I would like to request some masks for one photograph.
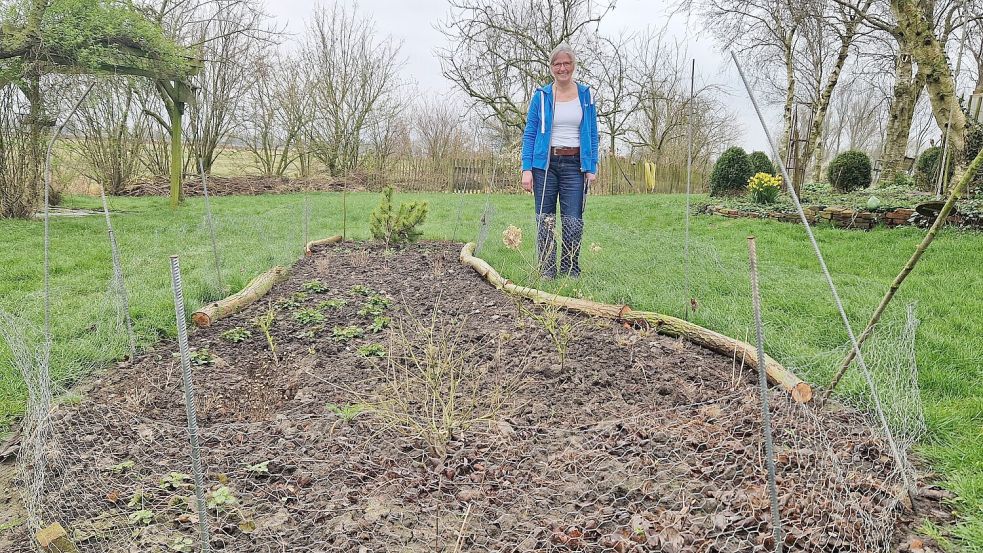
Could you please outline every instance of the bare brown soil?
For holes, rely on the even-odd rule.
[[[191,348],[209,351],[194,367],[194,388],[206,478],[212,504],[209,515],[212,547],[236,552],[303,551],[681,551],[736,552],[773,549],[755,374],[744,374],[738,362],[689,344],[613,322],[562,315],[572,335],[562,368],[558,347],[541,321],[543,310],[498,293],[458,262],[459,244],[420,244],[394,252],[349,245],[330,247],[296,263],[291,276],[264,300],[191,336]],[[171,342],[95,379],[85,402],[56,410],[46,510],[73,533],[84,551],[179,551],[197,538],[190,481],[170,472],[191,473],[181,370]],[[906,546],[917,521],[898,504],[899,484],[889,452],[860,414],[844,408],[821,411],[791,403],[780,390],[770,392],[775,431],[780,509],[788,551],[882,551]],[[435,384],[439,397],[426,394],[426,379],[449,367],[462,377],[454,393],[445,381]],[[275,357],[254,321],[273,309]],[[921,515],[946,519],[937,493],[918,507]],[[393,323],[379,332],[371,332],[373,301]],[[365,334],[342,342],[333,329],[357,325]],[[451,396],[455,404],[428,421],[422,414]],[[234,344],[222,334],[239,327],[251,336]],[[381,345],[389,357],[364,357],[370,344]]]

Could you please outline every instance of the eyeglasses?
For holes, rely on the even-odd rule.
[[[573,66],[573,62],[572,62],[566,61],[568,62],[554,62],[552,65],[553,68],[569,68]]]

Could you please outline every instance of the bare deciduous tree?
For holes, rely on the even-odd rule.
[[[751,68],[756,84],[764,85],[765,98],[783,105],[783,130],[779,145],[780,155],[785,157],[789,137],[791,133],[792,115],[796,96],[797,78],[795,60],[800,41],[802,23],[806,13],[801,3],[794,0],[707,0],[700,4],[690,0],[685,0],[682,5],[686,7],[699,6],[712,31],[725,48],[732,49]]]
[[[586,44],[589,33],[614,6],[614,0],[530,0],[522,3],[509,0],[451,0],[451,14],[440,28],[450,44],[439,52],[444,75],[473,100],[475,106],[484,117],[495,120],[494,127],[501,130],[506,148],[518,143],[525,124],[528,102],[535,88],[552,80],[548,57],[553,48],[566,41],[577,48]],[[583,69],[591,66],[589,48],[579,48],[578,66]]]
[[[465,129],[462,124],[463,118],[463,110],[457,108],[463,105],[455,101],[430,96],[414,107],[413,122],[413,132],[416,144],[421,154],[433,160],[448,158],[463,151],[466,141]]]
[[[39,202],[38,198],[40,190],[35,185],[34,163],[30,150],[32,146],[28,125],[24,123],[21,115],[30,109],[27,100],[15,86],[2,86],[0,90],[0,218],[25,218],[33,215]]]
[[[363,139],[371,123],[374,112],[396,94],[400,86],[399,72],[402,62],[399,57],[400,46],[389,37],[379,40],[371,23],[335,3],[331,8],[319,8],[315,10],[304,52],[306,69],[311,76],[311,151],[323,164],[331,175],[342,175],[359,166]]]
[[[255,163],[263,176],[283,176],[299,154],[299,142],[307,124],[308,91],[303,74],[296,60],[275,57],[256,60],[254,70],[254,80],[246,95],[244,111],[246,115],[242,134],[246,149],[253,153]]]
[[[108,194],[117,195],[133,180],[139,167],[143,146],[146,136],[146,119],[141,116],[134,90],[139,85],[131,77],[121,77],[106,80],[96,85],[79,108],[73,127],[78,140],[70,142],[74,151],[86,162],[81,173],[100,184]]]
[[[215,161],[234,133],[240,131],[241,111],[256,66],[276,33],[264,27],[267,16],[262,10],[262,4],[257,0],[215,1],[205,13],[198,40],[204,61],[203,70],[194,81],[197,87],[196,100],[192,107],[192,117],[189,154],[185,167],[192,166],[191,172],[196,172],[199,158],[206,172],[210,172]]]
[[[803,9],[807,14],[803,20],[804,39],[802,43],[805,55],[799,57],[807,62],[801,65],[801,81],[808,83],[804,90],[808,91],[809,102],[812,107],[812,123],[801,156],[801,162],[807,163],[812,159],[814,167],[814,180],[820,180],[823,163],[822,157],[815,155],[821,138],[830,101],[840,79],[851,49],[861,30],[861,24],[873,0],[859,0],[856,5],[849,8],[837,4],[819,6],[810,14],[810,4],[804,4]]]
[[[599,36],[592,60],[592,65],[586,69],[595,80],[597,114],[599,130],[607,138],[610,155],[616,155],[618,142],[625,140],[629,133],[633,114],[638,107],[640,99],[637,87],[637,80],[631,77],[636,68],[634,60],[630,59],[629,46],[631,39],[623,35],[614,40]]]
[[[652,158],[657,166],[669,164],[684,165],[687,157],[687,132],[691,108],[694,116],[694,158],[699,166],[700,160],[725,147],[735,136],[734,117],[716,97],[717,86],[699,83],[691,94],[690,87],[690,68],[677,44],[669,42],[661,33],[646,32],[638,38],[628,52],[634,65],[630,72],[636,104],[626,137],[635,155]]]

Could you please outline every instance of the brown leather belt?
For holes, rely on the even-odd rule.
[[[580,152],[580,147],[551,147],[551,156],[579,156]]]

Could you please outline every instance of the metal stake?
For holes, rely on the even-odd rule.
[[[194,400],[194,391],[191,371],[182,283],[178,255],[170,256],[170,262],[178,340],[181,362],[189,438],[191,447],[192,465],[199,522],[199,529],[202,552],[206,553],[210,552],[209,535],[205,498],[203,473],[198,435],[198,428]]]
[[[758,376],[761,402],[763,429],[766,450],[769,490],[771,498],[771,511],[772,525],[775,543],[775,551],[779,553],[783,552],[783,540],[777,492],[771,419],[769,405],[767,380],[765,368],[765,360],[763,326],[762,322],[760,292],[759,288],[755,236],[748,236],[752,295],[757,341]]]

